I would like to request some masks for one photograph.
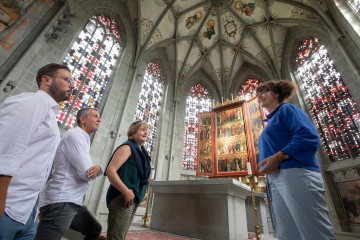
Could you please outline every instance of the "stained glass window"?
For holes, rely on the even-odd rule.
[[[259,80],[254,78],[248,78],[240,87],[239,94],[240,98],[247,101],[255,97],[256,97],[256,88],[263,83]],[[260,106],[257,101],[250,101],[256,105],[256,109],[259,109],[259,112],[261,112],[261,115],[262,119],[266,119],[266,115],[268,114],[267,110],[265,108],[261,108],[261,110],[260,111]]]
[[[353,99],[329,55],[326,48],[321,43],[318,38],[310,38],[302,43],[298,50],[296,59],[297,69],[296,73],[302,93],[315,121],[328,157],[332,161],[354,158],[360,155],[360,136],[359,132],[360,124],[360,116],[358,107]]]
[[[212,104],[211,100],[211,96],[209,92],[203,85],[199,84],[195,84],[190,90],[187,97],[186,104],[185,127],[183,154],[182,168],[185,170],[196,170],[197,161],[196,160],[197,151],[198,135],[198,112],[204,112],[211,111]]]
[[[256,91],[255,91],[257,87],[261,84],[260,80],[258,80],[254,78],[249,78],[241,85],[240,89],[239,94],[242,99],[251,99],[251,98],[256,96]]]
[[[360,0],[347,0],[347,2],[351,7],[354,11],[355,12],[358,14],[360,14]]]
[[[121,37],[119,33],[118,25],[114,19],[102,16],[92,16],[79,35],[65,58],[63,63],[71,69],[76,83],[75,85],[76,89],[68,102],[60,103],[60,112],[57,119],[60,126],[66,129],[72,128],[76,121],[76,115],[79,109],[86,107],[93,107],[98,108],[101,101],[110,76],[118,59],[120,52],[120,45]]]
[[[142,120],[148,123],[148,140],[143,146],[148,150],[149,154],[153,155],[154,146],[154,142],[158,126],[159,117],[159,113],[161,105],[161,101],[163,96],[164,86],[164,79],[159,63],[155,62],[150,62],[147,66],[144,77],[135,115],[135,120]]]

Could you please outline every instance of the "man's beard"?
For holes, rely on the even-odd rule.
[[[60,91],[55,81],[54,80],[51,86],[50,85],[49,91],[51,95],[57,103],[58,102],[62,102],[68,100],[69,100],[71,94],[69,94],[64,90]]]

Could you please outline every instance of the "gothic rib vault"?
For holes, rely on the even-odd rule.
[[[271,78],[281,78],[283,63],[283,49],[289,29],[298,26],[306,27],[329,28],[337,32],[324,12],[328,9],[323,1],[319,0],[142,0],[138,1],[140,14],[138,28],[138,47],[136,61],[140,60],[143,56],[157,48],[163,48],[173,67],[175,90],[181,88],[187,79],[198,71],[203,71],[217,88],[222,96],[226,96],[229,92],[233,82],[237,80],[237,76],[244,66],[255,66]]]

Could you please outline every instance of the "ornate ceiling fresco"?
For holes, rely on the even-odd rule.
[[[299,25],[321,25],[327,9],[324,1],[304,0],[174,0],[140,0],[139,4],[141,16],[139,30],[141,47],[138,53],[138,57],[159,47],[164,48],[173,66],[176,87],[180,87],[183,82],[200,69],[205,72],[222,93],[226,92],[242,65],[247,62],[261,68],[270,76],[275,78],[281,76],[282,51],[286,35],[289,28]]]

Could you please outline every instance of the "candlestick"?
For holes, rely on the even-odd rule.
[[[258,222],[257,211],[257,207],[256,203],[255,194],[256,187],[258,183],[256,177],[257,176],[249,176],[248,179],[250,180],[251,194],[252,203],[254,220],[255,228],[256,240],[261,240],[260,231],[260,227]],[[250,162],[247,163],[250,165]]]
[[[142,226],[143,227],[148,227],[147,222],[148,222],[150,217],[148,213],[149,206],[151,201],[152,194],[151,192],[151,188],[149,188],[148,193],[148,197],[146,203],[145,215],[141,218],[145,221],[144,222]]]
[[[252,175],[251,163],[249,162],[247,162],[247,167],[248,175]]]

